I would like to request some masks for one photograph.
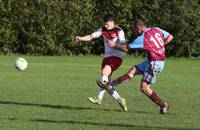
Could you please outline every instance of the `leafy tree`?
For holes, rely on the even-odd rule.
[[[0,54],[10,54],[17,53],[39,55],[72,55],[101,54],[103,51],[103,43],[102,39],[92,41],[91,44],[85,44],[77,45],[74,40],[76,35],[83,35],[90,34],[103,25],[102,18],[103,15],[108,12],[112,12],[116,17],[116,21],[119,26],[122,27],[126,34],[127,39],[132,33],[132,22],[137,18],[143,18],[149,25],[161,27],[174,35],[174,39],[172,43],[167,46],[167,55],[191,57],[194,56],[198,57],[200,54],[200,0],[178,0],[180,1],[172,0],[129,0],[125,1],[119,0],[66,0],[22,0],[18,1],[12,0],[0,0]],[[137,52],[133,52],[134,55],[138,55],[142,54]]]

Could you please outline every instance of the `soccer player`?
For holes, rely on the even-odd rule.
[[[122,57],[124,56],[124,52],[119,50],[108,47],[108,44],[111,42],[115,43],[117,45],[121,45],[125,43],[125,38],[124,31],[119,27],[115,23],[113,14],[109,13],[108,13],[103,16],[104,23],[105,21],[105,26],[100,28],[95,32],[89,35],[82,36],[76,36],[76,42],[86,41],[90,41],[94,39],[98,38],[101,36],[103,37],[105,50],[104,58],[102,62],[101,73],[101,79],[99,80],[97,80],[97,85],[102,84],[106,84],[110,82],[111,76],[114,71],[119,68],[122,62]],[[113,96],[114,98],[124,110],[125,111],[127,111],[126,102],[126,100],[119,95],[115,89],[111,89],[113,90],[109,91],[109,94]],[[101,104],[104,94],[106,90],[103,88],[99,88],[97,97],[88,97],[88,100],[91,102],[95,104]]]
[[[127,52],[131,49],[141,49],[146,51],[147,57],[144,61],[132,67],[127,73],[113,81],[112,82],[111,84],[101,85],[100,87],[106,88],[108,90],[112,89],[114,85],[115,86],[131,79],[136,75],[141,75],[143,76],[141,80],[140,86],[140,90],[156,104],[159,106],[161,115],[162,114],[166,114],[168,111],[169,105],[159,97],[157,93],[153,90],[150,87],[151,84],[155,83],[157,75],[164,69],[164,66],[166,57],[165,50],[165,46],[173,39],[173,35],[172,35],[165,31],[157,27],[148,28],[142,20],[139,19],[134,22],[133,27],[134,30],[137,35],[137,38],[132,42],[128,45],[118,45],[113,42],[108,45],[109,47]]]

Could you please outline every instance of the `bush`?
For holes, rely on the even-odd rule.
[[[167,55],[190,57],[200,55],[200,5],[199,0],[194,0],[190,1],[184,0],[176,1],[150,0],[141,1],[137,0],[133,1],[129,0],[125,2],[121,0],[114,0],[110,1],[104,0],[58,0],[22,0],[18,1],[12,0],[1,0],[0,3],[0,54],[8,54],[17,53],[35,55],[74,55],[103,54],[103,43],[102,39],[95,40],[89,44],[84,44],[80,46],[75,43],[74,39],[76,35],[84,35],[92,33],[97,29],[102,26],[102,16],[107,12],[112,12],[116,15],[117,24],[124,29],[127,39],[132,33],[131,28],[133,20],[137,18],[144,18],[150,25],[160,27],[172,33],[175,37],[172,43],[167,46]],[[140,55],[140,53],[133,51],[133,55]]]

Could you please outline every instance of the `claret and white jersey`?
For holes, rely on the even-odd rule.
[[[128,48],[133,49],[143,49],[145,50],[147,54],[148,60],[153,61],[164,61],[166,58],[165,50],[165,46],[164,42],[166,38],[167,39],[170,34],[166,31],[157,27],[151,27],[153,28],[148,28],[139,36],[132,42],[128,45]]]
[[[117,45],[121,45],[125,43],[125,37],[124,32],[120,27],[116,26],[114,29],[110,30],[108,30],[104,27],[103,27],[99,29],[95,32],[91,34],[93,38],[97,38],[101,36],[103,36],[105,50],[104,51],[104,57],[107,57],[114,56],[122,58],[123,57],[125,53],[122,51],[118,50],[108,47],[108,43],[111,42],[113,42],[117,44]]]

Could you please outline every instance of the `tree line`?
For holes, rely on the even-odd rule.
[[[21,54],[38,55],[91,55],[95,54],[99,55],[103,53],[103,44],[102,39],[95,40],[88,43],[80,44],[76,44],[74,39],[76,35],[81,35],[90,34],[103,25],[102,16],[109,11],[115,15],[118,26],[122,27],[128,40],[132,33],[132,22],[138,18],[144,19],[149,25],[163,28],[174,35],[174,39],[172,43],[167,46],[167,55],[171,56],[194,57],[200,56],[200,0],[190,0],[192,1],[184,0],[125,0],[127,1],[119,0],[16,0],[0,0],[0,54],[4,55],[17,53]],[[139,55],[142,53],[135,51],[131,53],[135,55]]]

